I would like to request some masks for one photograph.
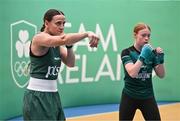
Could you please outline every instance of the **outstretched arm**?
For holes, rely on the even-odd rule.
[[[75,63],[75,57],[72,47],[67,47],[65,48],[61,46],[60,49],[61,56],[63,63],[67,65],[69,67],[74,67]],[[90,40],[89,45],[90,43],[90,47],[97,47],[99,39],[93,32],[87,32],[88,35],[87,36]],[[69,46],[71,46],[70,42],[68,45]],[[69,39],[70,39],[70,35],[69,34]],[[74,35],[71,36],[72,38]],[[77,38],[78,40],[78,37]]]
[[[99,37],[98,39],[97,35],[92,32],[76,33],[62,34],[58,36],[53,36],[47,33],[41,32],[41,33],[36,35],[33,39],[33,42],[35,45],[47,47],[51,47],[65,45],[71,45],[87,37],[90,39],[90,45],[92,45],[92,47],[96,47],[98,43]]]

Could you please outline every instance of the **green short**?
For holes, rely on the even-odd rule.
[[[24,101],[23,108],[23,119],[26,120],[55,120],[64,121],[66,120],[65,117],[62,106],[61,107],[60,97],[58,92],[43,92],[28,90],[26,90],[24,96],[24,98],[23,103]]]

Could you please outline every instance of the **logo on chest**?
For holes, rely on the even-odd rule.
[[[50,76],[57,76],[60,69],[60,67],[58,66],[48,66],[47,72],[45,77],[48,78]]]

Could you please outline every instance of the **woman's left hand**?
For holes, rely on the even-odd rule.
[[[155,49],[156,53],[161,54],[159,53],[164,53],[162,48],[160,47],[158,47]]]

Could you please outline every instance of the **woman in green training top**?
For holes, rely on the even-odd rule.
[[[124,79],[125,85],[123,89],[122,94],[119,112],[119,119],[123,121],[124,120],[133,120],[134,115],[136,111],[136,109],[139,109],[142,113],[146,121],[147,120],[161,120],[160,115],[157,104],[155,100],[153,89],[152,80],[152,73],[153,69],[158,77],[162,78],[165,76],[164,59],[164,54],[162,48],[158,47],[154,50],[149,43],[150,40],[151,30],[149,26],[143,23],[140,23],[135,26],[134,31],[134,36],[135,40],[133,45],[123,50],[121,54],[121,57],[124,69],[125,76]]]

